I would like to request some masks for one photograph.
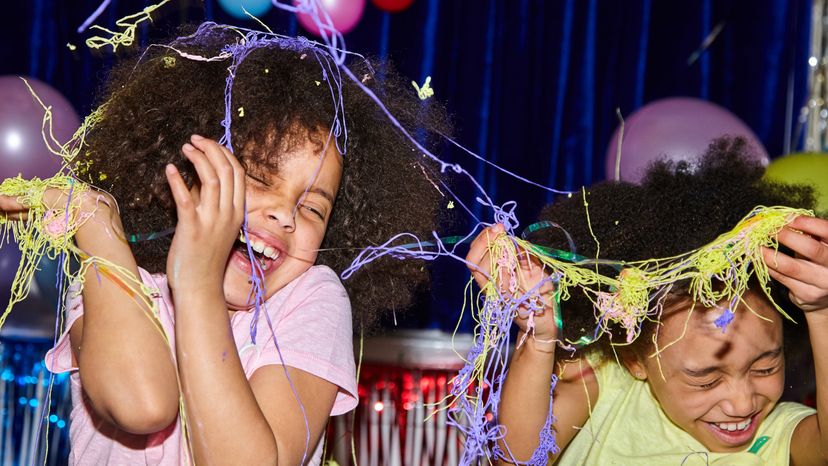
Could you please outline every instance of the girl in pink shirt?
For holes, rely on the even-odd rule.
[[[66,332],[46,358],[52,371],[72,371],[71,464],[320,464],[321,438],[328,417],[354,409],[357,394],[352,344],[351,304],[360,326],[367,325],[381,308],[403,308],[410,303],[412,290],[427,278],[420,263],[381,258],[342,284],[337,277],[361,247],[382,243],[395,233],[407,231],[422,235],[433,229],[440,196],[433,168],[352,80],[341,76],[330,54],[307,41],[237,30],[206,22],[194,34],[146,50],[139,59],[119,65],[110,77],[100,119],[86,137],[87,146],[72,168],[80,179],[103,190],[88,192],[81,200],[90,217],[74,235],[78,247],[93,259],[101,258],[140,278],[155,310],[139,304],[104,267],[88,267],[82,289],[73,288],[67,295]],[[407,127],[446,132],[444,112],[432,102],[421,103],[412,90],[384,69],[381,81],[368,61],[360,58],[350,67]],[[27,211],[16,199],[0,196],[0,209],[16,219]],[[48,206],[66,205],[66,193],[52,190],[43,197]]]

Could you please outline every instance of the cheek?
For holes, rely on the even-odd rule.
[[[774,402],[780,399],[784,390],[784,373],[780,372],[771,376],[758,378],[754,382],[756,393]]]
[[[301,249],[308,252],[304,256],[309,259],[312,255],[314,259],[318,253],[318,249],[320,248],[326,232],[326,225],[319,222],[311,221],[307,219],[303,219],[302,224],[297,226],[297,233],[302,233],[297,236],[296,244],[300,246]]]
[[[672,421],[681,426],[685,426],[703,416],[715,406],[715,400],[706,392],[692,390],[672,379],[668,381],[659,383],[650,383],[655,396],[665,413]]]

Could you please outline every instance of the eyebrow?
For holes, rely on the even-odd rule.
[[[702,377],[721,370],[721,366],[711,366],[701,369],[696,369],[684,368],[683,371],[688,375],[692,377]],[[774,358],[780,356],[782,352],[782,348],[780,347],[775,348],[775,349],[767,351],[763,353],[753,360],[751,364],[755,363],[760,360],[766,358]]]
[[[270,183],[248,172],[247,171],[246,175],[252,179],[264,185],[270,186]]]
[[[314,187],[310,187],[306,192],[318,194],[327,200],[332,204],[334,203],[334,199],[332,195],[327,191],[322,188]]]
[[[332,204],[334,203],[334,196],[324,189],[315,187],[312,187],[306,190],[307,192],[312,193],[318,194],[327,200]],[[262,179],[249,173],[246,173],[247,176],[260,183],[267,186],[271,185],[269,182]]]

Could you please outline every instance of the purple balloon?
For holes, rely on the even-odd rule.
[[[765,149],[751,129],[737,117],[727,110],[715,104],[695,98],[666,98],[646,105],[626,118],[621,151],[620,168],[620,180],[635,182],[640,181],[649,165],[654,161],[660,159],[692,161],[703,153],[714,138],[727,135],[744,137],[752,148],[752,155],[764,165],[769,164],[769,158]],[[615,179],[619,126],[612,137],[606,153],[606,179]]]
[[[366,2],[365,0],[321,0],[320,4],[330,17],[336,30],[343,34],[352,30],[360,20],[364,11]],[[321,36],[320,32],[310,15],[297,13],[297,18],[302,27],[312,34],[319,37]],[[294,0],[294,4],[299,4],[298,0]]]
[[[44,178],[54,175],[59,169],[62,162],[59,157],[50,153],[43,139],[41,129],[45,111],[31,94],[22,79],[16,76],[0,76],[0,181],[21,174],[25,178],[39,177]],[[71,104],[57,91],[50,86],[33,78],[26,78],[44,104],[51,107],[52,115],[52,130],[56,139],[62,144],[68,141],[80,125],[80,119]]]

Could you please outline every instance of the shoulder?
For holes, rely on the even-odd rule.
[[[810,447],[819,443],[818,428],[816,424],[815,410],[802,404],[790,402],[782,402],[777,405],[758,429],[755,448],[759,449],[759,455],[781,461],[790,458],[794,464],[824,464],[820,461],[815,463],[817,457],[811,454],[817,451]],[[766,442],[767,446],[762,447]]]
[[[274,317],[285,325],[292,321],[300,321],[305,330],[315,329],[348,327],[344,330],[350,335],[351,323],[351,306],[347,292],[336,273],[327,266],[317,265],[310,268],[286,287],[272,297],[268,304],[269,312],[275,313]]]
[[[791,402],[781,402],[774,408],[759,428],[757,435],[764,435],[775,436],[786,435],[790,436],[800,423],[804,419],[816,413],[814,409],[799,403]]]
[[[348,299],[347,291],[336,273],[326,265],[314,265],[296,279],[289,285],[290,289],[285,289],[286,293],[292,297],[315,298],[328,296],[331,297]]]

